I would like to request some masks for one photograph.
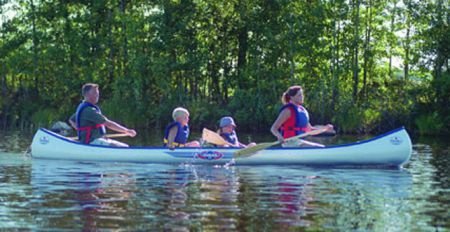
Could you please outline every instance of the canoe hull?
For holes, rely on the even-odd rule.
[[[403,127],[371,139],[350,144],[331,146],[320,148],[272,148],[261,151],[248,157],[238,157],[233,159],[233,153],[239,149],[231,148],[180,148],[173,151],[163,147],[139,147],[121,148],[92,145],[86,145],[75,142],[45,129],[39,129],[32,140],[32,157],[39,159],[49,159],[85,161],[135,162],[150,163],[174,163],[225,164],[233,160],[235,164],[252,165],[277,164],[319,165],[328,165],[337,166],[341,165],[360,166],[400,166],[404,164],[410,159],[412,148],[410,137]]]

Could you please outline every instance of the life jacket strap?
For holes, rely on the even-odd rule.
[[[102,127],[106,125],[104,124],[96,124],[95,126],[91,126],[81,127],[77,128],[78,131],[86,131],[86,134],[85,143],[88,144],[90,140],[91,136],[91,131],[95,129],[101,128]]]
[[[307,132],[311,130],[307,127],[284,127],[283,130],[287,130],[298,131],[302,131]]]
[[[176,142],[172,142],[172,146],[173,145],[177,147],[184,147],[185,145],[186,144],[181,144]],[[165,138],[164,139],[164,145],[166,145],[167,146],[169,141]]]

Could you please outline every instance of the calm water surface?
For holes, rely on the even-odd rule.
[[[6,152],[12,143],[0,145],[0,230],[73,230],[77,231],[110,230],[209,231],[366,231],[450,231],[449,143],[435,139],[416,140],[411,162],[402,169],[354,169],[318,168],[299,166],[238,166],[224,167],[218,166],[176,165],[55,161],[34,160],[20,152]],[[21,148],[23,144],[13,145]]]

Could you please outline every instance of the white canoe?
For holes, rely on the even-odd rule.
[[[288,148],[271,148],[260,151],[248,157],[237,157],[233,159],[233,153],[239,149],[233,148],[217,148],[213,147],[195,148],[180,148],[172,150],[162,147],[137,147],[121,148],[81,144],[45,129],[39,129],[33,139],[31,147],[32,158],[43,159],[74,160],[81,161],[139,162],[144,163],[190,163],[225,164],[233,160],[235,164],[251,165],[272,164],[306,165],[355,166],[401,166],[410,160],[412,149],[410,137],[404,128],[399,128],[374,138],[349,144],[320,147]]]

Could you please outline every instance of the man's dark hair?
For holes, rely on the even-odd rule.
[[[92,88],[97,88],[97,90],[99,86],[98,85],[98,84],[91,83],[87,83],[83,85],[82,88],[82,96],[85,96],[87,92],[88,93]]]

